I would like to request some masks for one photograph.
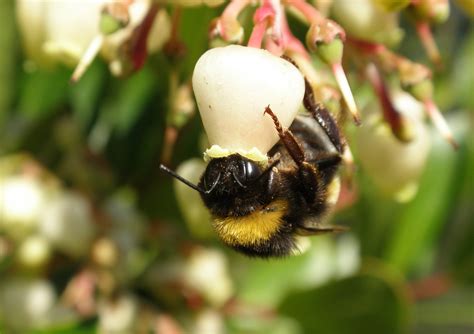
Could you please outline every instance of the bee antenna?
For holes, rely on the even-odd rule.
[[[205,191],[196,185],[192,183],[188,180],[184,178],[179,175],[162,164],[160,164],[159,169],[167,173],[181,182],[200,193],[205,193]]]

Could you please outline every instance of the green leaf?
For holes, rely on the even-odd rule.
[[[70,86],[70,101],[72,105],[75,117],[80,125],[83,129],[89,126],[97,109],[98,103],[104,91],[108,71],[104,63],[97,61],[95,61],[88,69],[81,79],[76,83]]]
[[[469,33],[468,33],[463,46],[459,54],[457,55],[453,70],[451,72],[450,83],[455,87],[449,87],[449,91],[453,96],[454,101],[463,107],[473,110],[474,108],[474,94],[472,94],[474,83],[474,68],[473,64],[474,54],[474,30],[472,27]]]
[[[303,333],[359,334],[378,333],[388,334],[405,332],[408,324],[407,319],[408,303],[403,284],[395,275],[376,265],[371,267],[369,271],[363,272],[355,276],[327,284],[321,287],[293,294],[283,301],[280,308],[281,313],[294,319],[300,324]]]
[[[38,70],[32,73],[24,74],[23,83],[20,89],[20,100],[18,108],[19,112],[28,120],[36,122],[46,119],[56,112],[60,110],[61,104],[66,103],[69,83],[70,72],[63,69],[58,69],[54,71]]]
[[[297,289],[308,288],[323,284],[338,274],[337,261],[338,249],[332,236],[319,236],[316,238],[311,239],[311,248],[301,255],[297,255],[282,259],[273,259],[267,260],[242,258],[243,260],[241,266],[235,266],[239,268],[246,265],[246,269],[236,274],[241,276],[237,280],[238,286],[238,290],[237,294],[240,301],[253,305],[272,307],[278,304],[288,293]],[[310,238],[302,241],[310,242]]]
[[[153,95],[155,88],[156,77],[153,72],[149,67],[145,67],[126,80],[120,88],[117,95],[116,100],[113,104],[112,109],[115,128],[119,134],[126,134],[133,127],[140,116],[146,109]]]
[[[185,75],[190,75],[198,59],[208,48],[208,34],[210,21],[214,18],[218,17],[220,13],[218,9],[205,6],[199,6],[201,7],[191,8],[183,10],[180,31],[180,36],[186,47],[186,54],[181,65]]]
[[[97,326],[95,320],[90,320],[85,322],[77,324],[73,324],[59,327],[43,329],[39,330],[32,330],[27,333],[30,334],[93,334],[97,333]]]
[[[14,5],[13,1],[4,0],[0,2],[0,50],[3,50],[0,54],[0,125],[3,123],[5,116],[11,107],[11,104],[15,90],[14,80],[16,75],[16,62],[17,56],[14,51],[16,46],[14,23]]]

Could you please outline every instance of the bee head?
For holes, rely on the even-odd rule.
[[[262,173],[262,169],[257,163],[238,154],[234,154],[227,157],[211,159],[204,173],[198,186],[203,189],[206,195],[231,196],[235,195],[249,188],[258,180]]]

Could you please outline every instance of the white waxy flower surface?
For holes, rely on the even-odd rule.
[[[270,117],[264,114],[265,107],[269,105],[280,121],[283,127],[289,127],[294,119],[301,104],[305,90],[303,77],[296,67],[289,62],[271,54],[266,50],[234,45],[209,50],[201,56],[196,65],[193,76],[193,87],[203,123],[210,143],[230,152],[243,153],[257,149],[264,156],[278,140],[278,134]]]

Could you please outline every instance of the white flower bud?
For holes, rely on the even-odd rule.
[[[220,312],[212,309],[205,309],[197,314],[196,317],[194,327],[192,331],[193,334],[199,334],[203,333],[210,334],[220,334],[225,333],[225,325],[224,321],[223,316]]]
[[[202,294],[208,302],[214,306],[221,306],[233,295],[233,288],[232,281],[229,275],[227,267],[227,260],[223,253],[217,250],[201,248],[194,251],[187,262],[184,274],[184,280],[188,286],[196,290]]]
[[[112,300],[105,300],[100,303],[98,311],[99,315],[99,333],[105,334],[114,333],[134,333],[133,329],[136,323],[136,319],[138,315],[138,304],[135,298],[131,295],[124,295]]]
[[[19,26],[27,56],[35,62],[41,65],[48,65],[58,62],[71,66],[76,65],[94,40],[101,35],[100,26],[102,11],[110,1],[104,0],[83,0],[79,1],[73,0],[52,1],[36,0],[17,0],[16,5],[17,21]],[[104,37],[99,48],[104,56],[110,64],[114,73],[121,74],[122,68],[120,59],[123,55],[123,47],[130,39],[133,33],[144,18],[151,5],[152,0],[134,0],[127,8],[130,21],[128,25],[121,29]],[[147,40],[147,51],[151,53],[160,49],[170,36],[171,24],[166,10],[162,9],[157,14]]]
[[[35,235],[28,237],[22,241],[16,253],[17,261],[22,265],[26,267],[33,268],[39,268],[45,265],[49,261],[51,254],[51,248],[49,242],[42,236]]]
[[[16,10],[18,22],[27,54],[33,60],[41,64],[53,62],[59,60],[68,64],[74,65],[84,52],[94,36],[98,34],[99,25],[100,11],[107,0],[63,1],[21,0],[16,2],[17,10]]]
[[[398,14],[384,10],[380,5],[376,4],[376,0],[357,0],[353,1],[341,0],[335,0],[332,9],[332,14],[340,25],[345,29],[348,34],[355,37],[373,42],[381,43],[389,45],[395,45],[400,41],[403,36],[403,32],[398,25]]]
[[[37,225],[39,215],[44,204],[46,195],[45,191],[39,181],[32,177],[20,176],[13,176],[0,180],[0,229],[7,233],[8,235],[17,239],[21,239],[27,234],[34,230]]]
[[[48,317],[48,315],[52,310],[56,301],[56,295],[52,286],[48,281],[40,280],[33,280],[18,278],[2,282],[0,289],[0,307],[2,319],[0,321],[10,328],[15,331],[22,332],[26,330],[40,326]]]
[[[95,231],[92,219],[91,209],[87,201],[80,195],[66,191],[59,194],[46,205],[40,221],[40,233],[44,236],[59,250],[71,256],[82,256],[87,252],[94,236]]]
[[[416,193],[419,179],[423,170],[430,148],[430,139],[428,130],[422,119],[423,106],[407,93],[398,93],[393,99],[396,109],[403,114],[411,123],[415,137],[410,143],[403,143],[394,137],[389,127],[382,119],[380,112],[369,115],[361,128],[356,132],[357,136],[358,155],[362,166],[375,184],[382,192],[394,196],[397,200],[402,202],[410,200]]]
[[[287,61],[271,54],[265,50],[235,45],[230,45],[209,50],[201,56],[196,65],[193,76],[193,87],[203,123],[211,145],[217,145],[224,150],[235,152],[258,150],[264,156],[268,151],[279,139],[278,134],[270,117],[264,114],[265,108],[269,105],[280,121],[283,127],[290,126],[296,115],[302,101],[305,89],[303,77],[296,67]]]

